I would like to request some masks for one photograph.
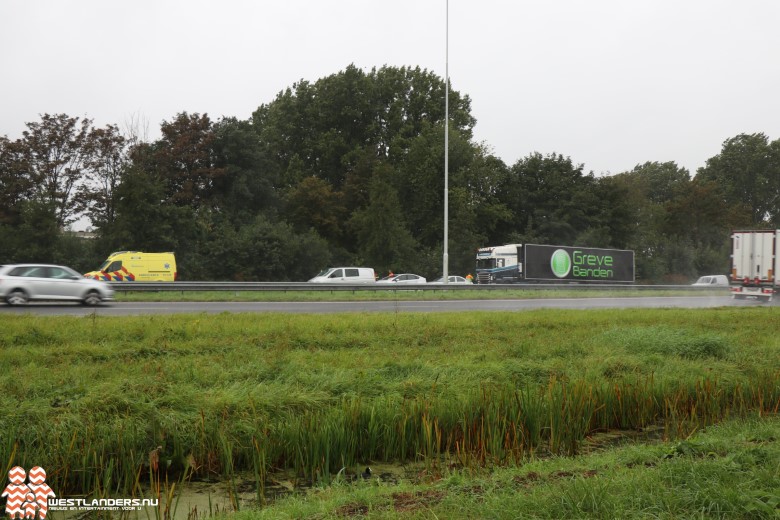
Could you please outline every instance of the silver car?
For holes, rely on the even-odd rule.
[[[447,283],[451,285],[472,285],[473,282],[469,279],[464,277],[459,276],[455,276],[449,275]],[[440,277],[429,283],[432,284],[444,284],[444,278]]]
[[[104,282],[83,278],[82,275],[68,267],[48,264],[17,264],[0,266],[0,299],[11,305],[23,305],[32,300],[69,301],[81,302],[86,305],[94,306],[106,301],[111,301],[114,297],[114,290]]]
[[[426,284],[426,278],[415,274],[399,274],[397,275],[390,275],[383,278],[377,281],[377,283],[398,284],[404,285],[411,284]]]

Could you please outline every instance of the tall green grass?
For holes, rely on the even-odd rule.
[[[234,520],[255,520],[267,518],[301,518],[340,519],[352,517],[375,519],[423,518],[538,519],[680,519],[707,518],[768,520],[778,518],[780,502],[780,416],[759,419],[730,420],[698,432],[683,440],[664,442],[651,441],[621,442],[573,457],[540,457],[521,465],[471,469],[451,469],[434,478],[410,478],[396,484],[365,482],[319,488],[315,492],[293,494],[275,501],[266,508],[242,511],[229,517]]]
[[[773,308],[702,310],[550,311],[461,315],[351,315],[347,316],[211,315],[114,318],[40,318],[32,316],[3,316],[0,331],[0,457],[7,465],[44,466],[51,486],[66,494],[140,493],[150,486],[159,497],[172,493],[176,482],[189,478],[231,479],[239,472],[254,473],[260,498],[269,472],[290,468],[302,482],[327,483],[342,471],[377,461],[424,461],[433,470],[443,463],[469,466],[506,465],[529,460],[539,453],[576,454],[587,435],[609,429],[637,430],[661,424],[667,438],[682,438],[726,418],[777,413],[780,406],[780,348],[776,333],[779,323]]]

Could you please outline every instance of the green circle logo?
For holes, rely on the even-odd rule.
[[[567,276],[571,269],[571,259],[568,253],[562,249],[558,249],[552,254],[550,264],[553,274],[559,278],[563,278]]]

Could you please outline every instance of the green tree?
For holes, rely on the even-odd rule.
[[[18,143],[20,159],[34,186],[32,197],[39,202],[39,208],[48,208],[52,213],[52,217],[59,228],[64,228],[75,220],[86,207],[87,203],[77,195],[79,186],[86,181],[86,173],[93,149],[91,142],[92,121],[86,118],[82,120],[62,114],[54,115],[44,114],[39,122],[27,123],[22,139]]]
[[[259,215],[238,228],[224,221],[209,237],[204,246],[204,268],[212,278],[223,280],[252,281],[304,281],[310,278],[331,261],[328,244],[312,230],[297,233],[289,224],[269,220],[265,215]]]
[[[501,191],[505,185],[509,172],[508,168],[503,161],[489,154],[484,146],[479,146],[475,151],[472,161],[457,172],[453,179],[453,186],[464,189],[466,203],[473,216],[473,220],[463,224],[470,226],[469,232],[474,233],[477,229],[484,242],[479,246],[494,245],[502,241],[506,238],[501,231],[511,226],[513,215],[502,196]],[[470,250],[469,256],[474,257],[474,251]]]
[[[454,148],[468,151],[470,153],[460,154],[460,160],[455,161],[457,169],[450,174],[449,191],[449,272],[463,275],[474,272],[475,264],[475,251],[480,247],[496,244],[503,241],[504,237],[498,235],[497,230],[503,225],[512,220],[513,216],[504,202],[500,200],[499,191],[508,174],[507,166],[499,159],[488,154],[484,146],[473,146],[467,142],[456,140]],[[434,273],[440,274],[440,265]]]
[[[36,200],[24,201],[21,207],[21,217],[19,225],[14,228],[15,236],[11,238],[10,246],[6,254],[10,253],[8,260],[16,262],[54,262],[63,259],[59,253],[59,245],[61,234],[61,230],[52,216],[56,211],[51,202]]]
[[[443,127],[445,120],[445,87],[443,79],[429,71],[408,67],[382,67],[371,72],[375,96],[375,121],[372,127],[375,131],[377,151],[382,157],[386,157],[394,163],[401,162],[412,145],[412,141],[432,127]],[[472,129],[477,122],[471,114],[471,101],[469,97],[453,90],[450,83],[449,102],[449,120],[450,132],[458,134],[468,141],[472,138]]]
[[[390,177],[392,170],[388,165],[375,172],[370,185],[369,204],[364,208],[355,212],[350,221],[358,240],[360,258],[381,273],[391,270],[408,270],[414,266],[413,255],[416,245],[415,241],[407,229],[403,213],[396,189],[387,179]]]
[[[383,169],[388,162],[368,148],[364,148],[353,152],[347,160],[348,166],[342,191],[344,195],[344,201],[346,208],[362,208],[368,205],[370,198],[370,188],[376,169]],[[389,181],[395,176],[391,172],[387,180]]]
[[[116,207],[115,192],[121,181],[121,176],[129,164],[128,151],[128,142],[121,134],[116,126],[109,125],[104,128],[93,129],[89,139],[91,148],[88,159],[85,164],[85,182],[79,186],[79,198],[84,201],[86,206],[86,213],[92,224],[100,230],[104,230],[112,226],[116,218]]]
[[[154,146],[154,159],[159,177],[165,180],[166,195],[168,200],[178,205],[190,206],[195,209],[212,206],[214,193],[214,182],[225,174],[224,169],[216,167],[216,157],[214,146],[216,136],[211,122],[207,114],[189,114],[185,112],[179,114],[171,121],[164,121],[161,126],[162,137]]]
[[[578,233],[574,243],[588,246],[627,249],[631,243],[636,232],[634,210],[629,201],[628,190],[622,185],[614,181],[612,177],[595,178],[591,188],[585,191],[580,198],[580,203],[586,207],[586,218],[589,223],[588,227]]]
[[[23,202],[31,199],[34,192],[34,182],[23,162],[21,149],[23,144],[19,141],[11,141],[5,137],[0,137],[0,225],[7,225],[14,226],[19,224],[21,216]]]
[[[365,72],[351,64],[345,70],[312,83],[302,80],[278,94],[274,101],[260,106],[253,114],[253,122],[268,153],[277,163],[281,171],[297,174],[284,176],[282,184],[291,188],[306,177],[313,176],[328,181],[336,190],[340,190],[351,165],[349,160],[361,157],[360,151],[365,149],[394,163],[403,159],[413,139],[430,126],[444,125],[444,81],[430,72],[416,68],[384,67]],[[469,138],[475,121],[470,114],[470,98],[450,91],[450,126]],[[296,168],[289,168],[294,160],[300,161]]]
[[[281,204],[277,190],[280,174],[278,166],[266,156],[256,132],[250,121],[239,121],[233,118],[220,120],[215,126],[214,152],[216,168],[225,173],[214,179],[213,204],[234,223],[251,221],[258,214],[276,214]]]
[[[486,245],[486,235],[482,231],[479,225],[477,208],[473,203],[467,188],[456,185],[449,190],[449,215],[450,219],[448,227],[448,274],[458,274],[464,276],[469,273],[473,273],[475,266],[475,253],[478,248]],[[441,270],[437,269],[434,273],[439,274]]]
[[[711,181],[717,184],[723,192],[726,205],[734,206],[740,205],[749,209],[753,226],[770,226],[777,227],[780,223],[780,142],[776,141],[770,143],[766,135],[762,133],[740,134],[725,141],[719,154],[707,160],[706,165],[698,170],[697,177],[704,181]]]
[[[90,264],[94,253],[93,244],[64,233],[65,228],[79,217],[88,206],[85,189],[89,182],[90,169],[97,151],[96,136],[100,131],[93,129],[91,120],[68,117],[64,114],[54,115],[44,114],[39,122],[27,123],[21,138],[11,142],[7,137],[0,138],[0,241],[2,245],[3,261],[41,261],[63,263],[79,268]]]
[[[512,166],[500,190],[500,199],[514,216],[504,234],[509,240],[524,243],[532,242],[554,244],[574,244],[575,239],[590,226],[589,211],[595,182],[592,174],[584,174],[582,165],[574,165],[570,158],[557,154],[543,155],[539,153],[534,153],[520,160]]]
[[[287,198],[287,211],[288,220],[298,231],[304,231],[311,228],[318,232],[321,236],[335,243],[339,242],[342,236],[343,228],[347,215],[347,211],[343,204],[343,194],[333,189],[327,181],[316,177],[308,177],[298,184],[289,194]]]
[[[632,233],[623,233],[626,248],[635,251],[637,278],[644,281],[663,281],[674,275],[689,276],[694,269],[693,260],[695,255],[681,252],[686,246],[688,237],[681,233],[671,236],[667,233],[669,219],[668,206],[689,190],[690,182],[690,175],[687,169],[679,167],[675,162],[646,162],[636,166],[631,171],[612,176],[609,181],[618,190],[624,194],[624,211],[626,220],[634,228]]]
[[[423,125],[421,133],[407,143],[409,148],[405,156],[395,167],[396,174],[394,180],[410,232],[423,247],[438,248],[441,257],[443,233],[444,193],[444,126]],[[458,187],[458,181],[463,188],[467,189],[468,176],[462,171],[470,166],[478,152],[466,138],[456,130],[451,130],[449,142],[449,173],[452,188]]]
[[[252,115],[252,126],[258,133],[264,151],[276,165],[282,173],[281,185],[283,189],[293,187],[306,177],[314,175],[310,162],[313,155],[309,141],[313,139],[312,116],[315,112],[308,107],[314,103],[315,93],[310,83],[302,80],[278,94],[272,103],[261,105]]]
[[[647,201],[654,204],[664,204],[674,199],[682,191],[686,189],[691,179],[690,174],[687,169],[679,167],[675,162],[645,162],[644,164],[635,166],[629,175],[639,187]]]
[[[371,180],[376,170],[390,164],[393,174],[385,181],[392,184],[399,197],[405,221],[410,232],[422,247],[441,250],[443,202],[443,169],[444,81],[433,73],[417,68],[384,67],[366,72],[351,64],[344,70],[313,83],[303,80],[278,94],[275,100],[258,108],[253,114],[252,125],[259,135],[264,154],[280,173],[279,187],[286,204],[284,216],[299,232],[311,228],[329,241],[334,258],[357,259],[367,246],[356,233],[357,227],[342,225],[370,205]],[[469,141],[475,120],[470,114],[470,98],[450,90],[450,125],[454,142],[451,149],[451,171],[458,171],[473,153]]]
[[[741,205],[723,205],[724,196],[721,187],[715,183],[697,177],[678,193],[678,197],[666,204],[666,214],[663,230],[665,235],[685,241],[693,252],[692,265],[692,276],[716,273],[725,273],[730,269],[729,260],[731,244],[730,234],[732,229],[750,226],[750,210]]]
[[[179,249],[187,243],[186,237],[193,235],[196,226],[191,208],[179,206],[165,202],[167,197],[165,181],[159,178],[155,174],[133,166],[124,172],[121,183],[116,189],[116,219],[107,236],[105,249],[109,252],[115,250],[173,251],[177,253],[184,253]],[[183,260],[177,256],[177,261]]]

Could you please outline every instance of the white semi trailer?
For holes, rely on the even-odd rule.
[[[754,297],[763,301],[770,301],[778,290],[777,279],[779,257],[777,249],[780,239],[780,230],[741,230],[732,232],[732,266],[730,275],[731,283],[731,291],[734,298],[739,299]]]

